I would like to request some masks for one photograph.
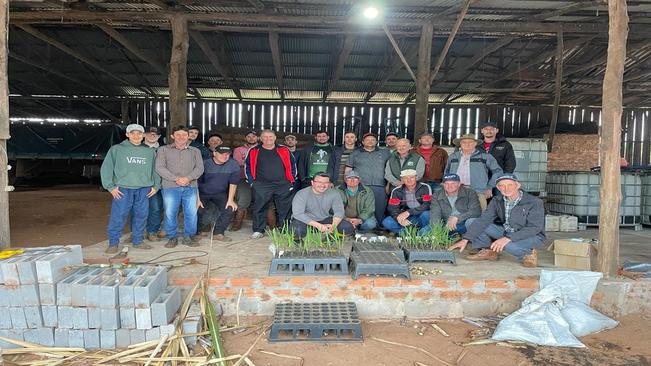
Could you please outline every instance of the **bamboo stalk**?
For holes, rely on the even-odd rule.
[[[166,343],[167,339],[168,339],[169,335],[165,334],[160,340],[158,344],[154,350],[151,354],[148,361],[146,362],[144,366],[148,366],[151,362],[155,355],[159,353],[164,343]]]
[[[262,337],[263,336],[266,334],[266,328],[265,326],[265,330],[262,332],[260,334],[255,340],[254,342],[249,348],[242,356],[233,366],[240,366],[243,361],[250,353],[255,346]]]

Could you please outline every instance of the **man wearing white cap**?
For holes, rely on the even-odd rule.
[[[400,173],[402,185],[393,189],[391,192],[387,208],[390,216],[385,217],[382,223],[383,227],[391,232],[398,233],[405,227],[412,225],[422,228],[429,224],[430,211],[430,207],[432,196],[432,190],[430,186],[424,183],[417,183],[417,171],[412,169],[406,169]]]
[[[114,254],[118,252],[119,240],[128,216],[132,213],[132,240],[134,248],[151,249],[151,245],[143,244],[145,225],[148,214],[149,198],[156,194],[160,187],[161,179],[154,169],[155,150],[145,147],[142,143],[144,136],[144,127],[136,124],[129,124],[126,130],[126,135],[128,139],[110,148],[102,164],[100,173],[103,187],[113,196],[111,211],[108,225],[109,247],[106,251],[107,254]]]
[[[373,192],[367,187],[360,183],[360,176],[353,170],[345,173],[344,183],[338,187],[338,190],[343,202],[345,214],[345,220],[352,224],[357,232],[367,232],[377,227],[377,221],[374,215],[375,209],[375,198]]]

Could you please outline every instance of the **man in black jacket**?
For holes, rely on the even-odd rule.
[[[448,174],[443,176],[442,185],[443,189],[435,192],[431,202],[430,211],[430,225],[422,229],[422,233],[426,233],[432,226],[441,223],[445,224],[449,228],[451,236],[457,234],[461,235],[467,233],[467,228],[471,225],[473,221],[481,215],[481,209],[479,200],[475,191],[470,188],[461,185],[460,178],[457,174]]]
[[[544,209],[542,200],[525,192],[520,189],[521,185],[515,175],[506,173],[497,178],[497,187],[501,194],[490,202],[487,208],[478,219],[474,221],[463,236],[463,239],[452,245],[449,250],[458,249],[463,252],[469,241],[474,249],[481,249],[479,253],[466,257],[470,260],[497,260],[500,252],[505,251],[521,260],[524,267],[537,267],[537,248],[543,245],[545,239],[544,226]]]
[[[482,125],[481,132],[484,138],[482,142],[478,147],[484,151],[491,154],[497,161],[499,166],[501,167],[504,173],[514,173],[516,166],[516,159],[512,145],[508,142],[504,136],[498,134],[499,130],[494,122],[486,122]]]
[[[297,166],[298,178],[302,188],[311,186],[311,179],[319,173],[325,173],[334,180],[337,176],[337,169],[339,165],[337,157],[341,156],[336,147],[329,142],[329,136],[328,132],[324,130],[320,130],[315,133],[314,137],[314,141],[295,153]]]
[[[401,171],[401,177],[402,185],[393,189],[388,202],[387,210],[390,216],[384,218],[382,225],[385,229],[398,234],[404,227],[412,225],[422,228],[429,224],[429,214],[430,204],[432,197],[432,191],[430,186],[426,184],[417,182],[416,175],[416,170],[410,169]]]

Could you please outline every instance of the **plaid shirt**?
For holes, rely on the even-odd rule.
[[[516,231],[509,225],[510,214],[512,210],[520,201],[522,197],[522,191],[519,191],[518,197],[514,200],[510,200],[505,196],[503,197],[505,205],[505,222],[503,226],[504,226],[505,232],[509,232],[510,233]]]

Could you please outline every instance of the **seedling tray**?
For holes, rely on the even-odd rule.
[[[325,342],[359,342],[363,341],[361,325],[355,304],[351,302],[334,302],[330,303],[284,303],[276,304],[273,321],[269,337],[269,342],[293,342],[302,341]]]
[[[377,275],[400,276],[404,276],[408,279],[410,279],[410,275],[408,263],[402,258],[391,252],[362,252],[352,251],[350,265],[353,279],[357,278],[361,275]]]
[[[381,242],[355,242],[353,245],[353,250],[359,252],[389,252],[393,253],[397,256],[405,260],[405,256],[403,250],[389,243]]]
[[[348,257],[341,255],[335,255],[323,253],[284,253],[284,256],[277,256],[273,258],[270,266],[269,275],[289,275],[293,276],[308,275],[349,275],[348,264]]]
[[[418,261],[437,262],[448,262],[456,266],[456,257],[454,253],[450,251],[444,250],[425,250],[411,249],[403,248],[405,254],[409,263]]]

